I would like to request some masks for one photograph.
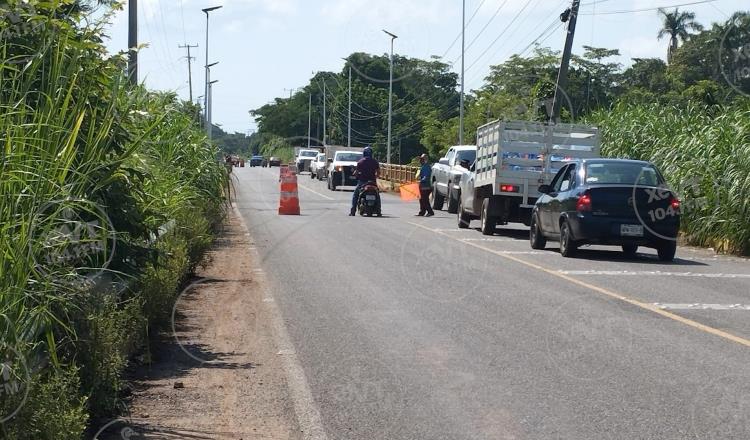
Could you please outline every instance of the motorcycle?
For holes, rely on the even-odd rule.
[[[381,207],[381,200],[378,188],[376,182],[368,182],[360,191],[357,205],[360,216],[367,216],[371,217],[375,214],[378,218],[382,216]]]

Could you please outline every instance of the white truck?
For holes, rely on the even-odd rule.
[[[297,173],[308,172],[310,171],[310,165],[312,161],[316,158],[319,153],[319,150],[309,149],[300,149],[297,153],[295,161],[297,168]]]
[[[463,146],[453,146],[449,148],[445,156],[433,165],[431,178],[432,182],[432,191],[430,195],[430,202],[433,209],[438,210],[442,209],[447,198],[447,211],[452,214],[456,214],[459,204],[458,195],[460,188],[460,180],[464,173],[465,169],[461,167],[461,162],[470,164],[475,161],[477,149],[476,145],[465,145]]]
[[[530,225],[531,213],[539,194],[538,189],[540,185],[549,183],[565,162],[581,158],[595,158],[600,156],[600,137],[597,127],[572,124],[548,124],[537,122],[515,121],[496,121],[478,128],[477,135],[477,158],[460,181],[459,205],[457,215],[459,228],[468,228],[471,220],[480,218],[482,234],[492,235],[497,225],[504,225],[512,222]]]
[[[328,189],[334,191],[340,186],[357,186],[357,180],[354,173],[358,161],[363,158],[363,149],[348,149],[336,151],[332,158],[331,162],[328,166],[327,181]]]

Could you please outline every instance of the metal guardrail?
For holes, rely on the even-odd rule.
[[[382,164],[380,166],[380,179],[400,184],[409,183],[416,181],[416,174],[420,168],[406,165]]]

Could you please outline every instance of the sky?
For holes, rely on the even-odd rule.
[[[220,63],[211,69],[211,79],[220,81],[213,86],[213,121],[227,131],[246,133],[257,128],[248,111],[262,106],[278,97],[288,97],[291,89],[304,87],[316,71],[343,71],[344,58],[355,51],[386,55],[390,49],[390,38],[381,30],[385,29],[399,36],[395,43],[395,54],[426,59],[432,56],[440,56],[460,73],[462,0],[139,0],[139,41],[147,46],[139,54],[139,79],[152,89],[176,91],[183,99],[189,99],[187,52],[178,45],[200,45],[192,50],[193,100],[204,94],[206,17],[201,8],[222,5],[222,9],[210,13],[209,59]],[[565,31],[558,17],[570,4],[570,0],[466,0],[466,89],[480,88],[491,65],[500,64],[513,54],[524,52],[534,40],[559,51],[563,47]],[[666,57],[668,41],[655,38],[661,25],[657,10],[642,10],[696,2],[701,0],[582,0],[573,53],[583,53],[582,45],[620,49],[620,62],[627,66],[634,57]],[[750,9],[747,0],[715,0],[711,2],[680,7],[696,13],[696,20],[705,25],[726,20],[734,11]],[[127,49],[128,6],[116,13],[109,28],[107,46],[112,54]]]

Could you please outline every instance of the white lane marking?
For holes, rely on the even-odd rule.
[[[731,310],[750,311],[750,305],[734,304],[704,304],[700,303],[686,304],[670,304],[654,303],[655,306],[665,310]]]
[[[750,279],[750,274],[709,273],[683,272],[646,271],[629,271],[625,270],[621,271],[613,270],[559,270],[558,272],[565,275],[592,276],[598,275],[607,276],[657,276],[680,277],[705,278],[735,278]]]
[[[465,239],[459,239],[457,240],[468,242],[514,242],[519,241],[509,238],[467,238]]]
[[[298,184],[298,188],[299,187],[306,190],[311,192],[319,196],[332,201],[337,200],[333,198],[318,192],[304,185],[300,184]]]
[[[273,294],[264,283],[260,285],[266,290],[263,301],[266,305],[276,338],[276,343],[280,353],[285,353],[281,358],[282,364],[286,374],[288,388],[303,440],[328,440],[322,421],[322,417],[313,397],[309,384],[283,320],[281,313],[273,299]],[[245,232],[249,233],[249,229],[239,210],[235,207],[235,213],[239,218],[241,226]],[[260,261],[256,251],[255,253],[256,261]]]

